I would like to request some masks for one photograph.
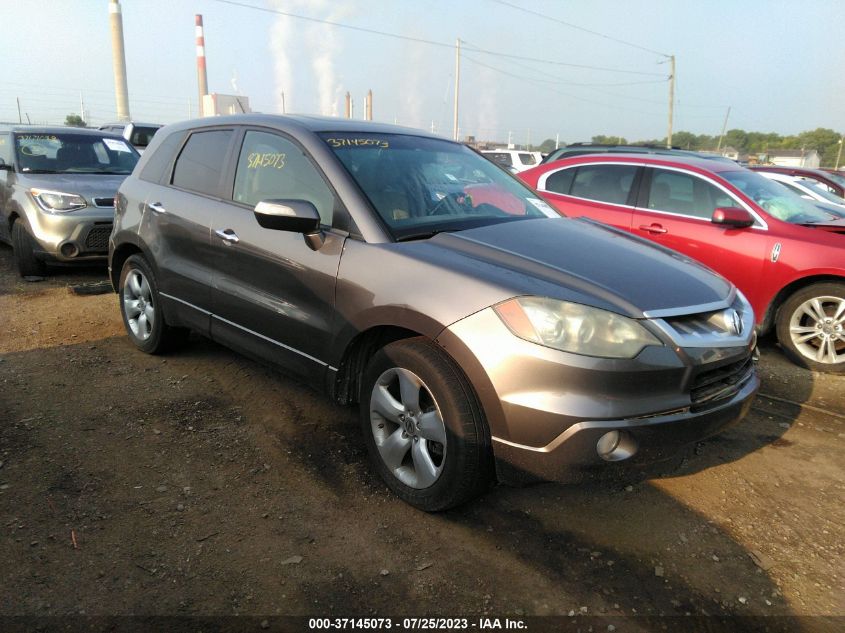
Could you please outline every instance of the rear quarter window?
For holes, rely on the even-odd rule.
[[[557,171],[548,176],[544,186],[545,190],[565,195],[569,193],[575,174],[577,168],[570,168]]]
[[[156,147],[146,153],[142,159],[145,163],[142,168],[138,178],[146,181],[157,183],[161,182],[165,174],[172,163],[175,156],[181,144],[184,134],[179,132],[174,132],[169,135]]]

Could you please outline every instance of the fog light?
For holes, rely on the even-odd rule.
[[[629,458],[635,454],[637,449],[637,444],[633,437],[624,431],[617,430],[613,430],[606,433],[599,438],[596,446],[599,456],[606,461],[621,461]]]

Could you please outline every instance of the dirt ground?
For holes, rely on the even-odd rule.
[[[602,481],[576,486],[546,484],[520,488],[500,487],[460,510],[430,516],[410,508],[390,495],[369,466],[353,409],[334,405],[312,390],[201,338],[165,358],[138,353],[124,336],[115,295],[76,296],[66,286],[105,278],[104,270],[64,270],[40,283],[20,282],[13,273],[9,248],[0,248],[0,615],[140,614],[149,615],[526,615],[758,615],[845,616],[845,467],[845,377],[811,373],[789,365],[773,342],[764,342],[760,367],[763,393],[745,423],[695,448],[679,470],[629,486]]]

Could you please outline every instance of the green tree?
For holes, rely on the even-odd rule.
[[[65,121],[65,125],[69,126],[78,127],[87,127],[87,124],[82,117],[74,113],[70,113],[72,114],[67,115]]]
[[[627,144],[627,140],[624,137],[616,136],[598,135],[592,137],[591,142],[595,144],[614,145],[623,145]]]
[[[555,144],[556,144],[554,139],[545,139],[536,149],[541,152],[546,153],[553,151],[555,148]]]

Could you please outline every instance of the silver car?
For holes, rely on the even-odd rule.
[[[731,283],[679,254],[589,220],[560,218],[535,192],[464,145],[406,128],[347,120],[250,114],[187,122],[163,128],[120,189],[110,247],[110,273],[130,340],[145,353],[161,353],[193,330],[252,357],[273,364],[342,403],[357,403],[366,444],[379,474],[400,498],[429,512],[453,507],[477,495],[494,480],[569,479],[591,471],[668,458],[684,445],[714,434],[744,417],[759,386],[754,364],[754,317],[748,303]]]
[[[139,153],[124,139],[97,131],[65,127],[21,127],[0,127],[0,239],[12,245],[18,271],[22,276],[41,275],[46,273],[48,263],[84,263],[105,262],[114,214],[114,199],[119,185],[137,164]]]

